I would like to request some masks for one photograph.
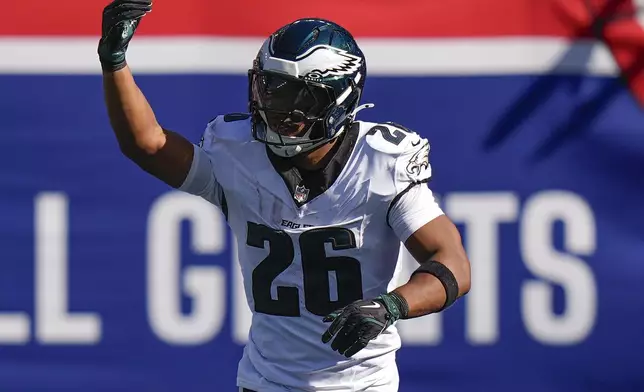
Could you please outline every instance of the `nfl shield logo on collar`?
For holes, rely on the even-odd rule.
[[[303,203],[307,200],[309,193],[309,189],[308,189],[303,186],[297,185],[295,191],[293,198],[299,203]]]

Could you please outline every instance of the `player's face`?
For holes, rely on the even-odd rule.
[[[299,79],[274,73],[263,72],[254,74],[251,81],[253,98],[258,104],[260,110],[264,115],[268,126],[274,131],[284,136],[291,137],[301,136],[314,126],[314,132],[323,127],[314,125],[325,115],[332,102],[332,90],[321,85],[307,83]],[[310,135],[311,138],[322,137],[321,135]]]

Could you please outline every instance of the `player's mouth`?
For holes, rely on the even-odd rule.
[[[275,132],[279,133],[281,135],[289,137],[294,137],[301,136],[302,133],[306,132],[307,126],[307,122],[305,121],[302,113],[298,111],[294,111],[285,118],[282,117],[282,115],[280,119],[270,118],[270,117],[274,117],[269,115],[269,121],[271,123],[275,125],[270,128],[273,128]]]
[[[305,129],[305,123],[301,122],[296,123],[288,123],[284,124],[277,129],[276,132],[284,136],[292,137],[296,137],[301,135]]]

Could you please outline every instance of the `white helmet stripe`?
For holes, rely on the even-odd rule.
[[[336,104],[339,105],[343,103],[353,90],[351,86],[349,86],[336,100]]]

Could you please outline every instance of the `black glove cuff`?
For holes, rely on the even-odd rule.
[[[115,72],[120,70],[126,67],[128,62],[124,61],[117,64],[113,64],[101,62],[101,67],[104,72]]]
[[[393,316],[395,320],[400,319],[407,319],[409,311],[409,307],[407,302],[404,297],[395,292],[391,292],[386,294],[385,294],[378,297],[385,306],[389,313]]]

